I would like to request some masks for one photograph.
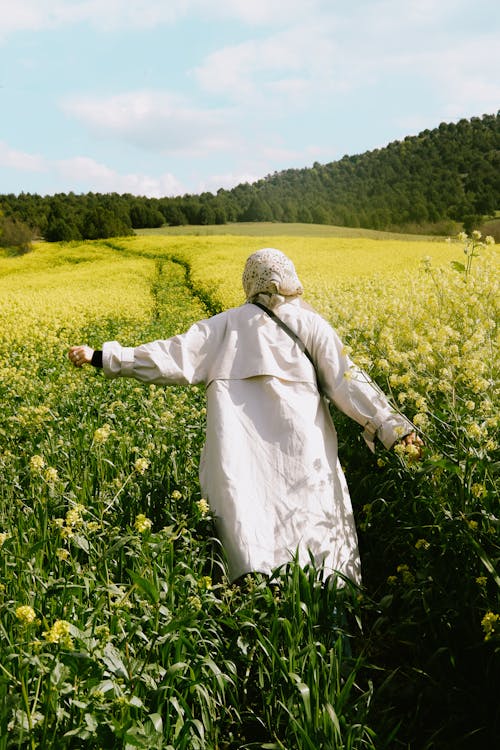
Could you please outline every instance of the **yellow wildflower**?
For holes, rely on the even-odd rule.
[[[30,467],[31,471],[36,472],[40,472],[45,466],[45,461],[43,457],[39,455],[33,455],[30,460]]]
[[[206,499],[205,498],[201,498],[200,500],[196,502],[196,505],[202,517],[204,517],[208,515],[210,511],[210,507]]]
[[[145,458],[137,458],[134,464],[134,468],[136,472],[142,475],[145,473],[148,468],[150,464],[150,462]]]
[[[193,609],[197,610],[201,610],[202,606],[202,604],[201,600],[198,596],[194,595],[188,598],[188,602]]]
[[[101,427],[96,429],[94,433],[93,440],[94,445],[100,445],[106,442],[111,434],[112,430],[110,425],[106,423]]]
[[[22,605],[17,607],[15,611],[15,615],[20,622],[26,625],[30,625],[35,621],[36,615],[34,610],[31,606],[27,605]]]
[[[151,529],[152,525],[152,521],[145,516],[145,514],[139,514],[136,518],[134,524],[135,529],[140,533],[143,533]]]
[[[430,547],[430,543],[426,540],[422,538],[420,540],[419,538],[415,544],[415,547],[418,551],[419,549],[428,550]]]
[[[50,629],[42,634],[48,643],[59,643],[70,650],[73,646],[73,642],[70,633],[70,623],[64,620],[56,620]]]
[[[477,423],[473,422],[467,428],[467,435],[473,439],[480,439],[483,435],[483,431],[479,425]]]
[[[80,525],[83,521],[82,514],[85,510],[85,506],[81,504],[77,504],[67,512],[66,517],[66,526],[72,527]]]
[[[397,571],[400,575],[404,584],[407,585],[412,585],[415,579],[413,574],[410,570],[408,565],[402,564],[397,567]]]
[[[56,551],[56,555],[59,560],[64,561],[68,559],[69,555],[69,551],[66,549],[62,548],[58,548]]]
[[[480,483],[474,483],[471,487],[471,493],[474,497],[479,498],[486,496],[487,492],[485,485]]]
[[[500,615],[489,611],[491,612],[486,613],[481,622],[482,627],[485,634],[484,640],[486,641],[490,640],[493,636],[497,634],[500,629],[499,623],[500,619]]]
[[[198,587],[203,590],[207,590],[211,589],[212,585],[212,580],[210,576],[203,576],[199,579],[198,583]]]
[[[44,473],[44,477],[45,481],[49,484],[55,484],[58,480],[58,474],[57,469],[56,469],[52,467],[47,467]]]

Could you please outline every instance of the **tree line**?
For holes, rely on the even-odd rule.
[[[265,177],[252,184],[243,183],[230,190],[161,198],[140,197],[129,194],[65,193],[48,196],[27,193],[0,195],[0,245],[6,245],[7,235],[11,241],[16,229],[53,241],[96,239],[133,234],[134,229],[186,225],[208,225],[247,221],[303,222],[398,231],[448,233],[451,222],[460,222],[466,230],[500,210],[500,112],[451,123],[441,123],[438,127],[391,143],[384,147],[322,165],[316,161],[310,168],[284,170]]]

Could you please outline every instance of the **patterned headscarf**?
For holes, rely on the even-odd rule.
[[[242,278],[243,286],[247,300],[251,300],[259,294],[281,295],[287,297],[303,294],[303,288],[295,270],[293,262],[279,250],[272,248],[264,248],[254,253],[247,259]]]

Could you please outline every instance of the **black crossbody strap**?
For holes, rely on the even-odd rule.
[[[251,303],[254,304],[266,313],[274,320],[281,329],[287,333],[292,340],[296,343],[312,364],[316,374],[316,378],[319,383],[315,364],[310,353],[303,342],[294,331],[270,309],[258,302]]]

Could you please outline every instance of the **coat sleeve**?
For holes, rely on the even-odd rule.
[[[337,408],[363,426],[364,430],[363,436],[369,448],[373,451],[375,438],[379,439],[386,448],[390,448],[395,442],[415,430],[412,423],[391,406],[386,396],[367,374],[356,366],[345,352],[343,344],[337,334],[322,318],[318,325],[316,334],[311,345],[311,352],[316,363],[319,381],[324,394]]]
[[[217,341],[220,337],[220,327],[213,323],[214,318],[195,323],[186,333],[163,340],[158,340],[135,347],[123,347],[116,341],[106,342],[103,346],[103,369],[107,378],[130,377],[146,383],[187,385],[207,382],[212,360],[218,349]]]

